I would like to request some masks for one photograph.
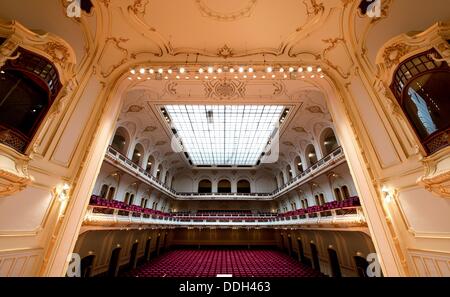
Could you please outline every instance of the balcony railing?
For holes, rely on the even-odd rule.
[[[337,166],[346,160],[341,146],[314,164],[282,186],[270,193],[196,193],[192,192],[188,193],[182,192],[177,192],[167,185],[152,175],[116,150],[110,146],[107,151],[106,160],[118,163],[120,165],[125,169],[130,171],[136,174],[151,185],[172,197],[173,198],[181,200],[190,199],[217,199],[238,200],[242,199],[261,200],[272,200],[300,185],[318,174],[322,173],[323,170],[327,170],[336,165]]]
[[[256,213],[241,215],[215,215],[207,216],[203,214],[197,215],[178,215],[139,207],[135,205],[131,206],[118,201],[111,201],[93,196],[91,199],[85,219],[85,225],[95,225],[112,224],[121,225],[138,224],[161,225],[184,226],[278,226],[310,224],[339,224],[337,223],[350,224],[365,225],[366,221],[357,197],[355,197],[342,201],[335,201],[327,203],[321,206],[316,206],[277,215],[264,215]]]

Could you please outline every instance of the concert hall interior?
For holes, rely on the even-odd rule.
[[[447,0],[224,0],[16,0],[0,2],[0,276],[163,277],[337,277],[450,276],[450,97],[450,6]]]

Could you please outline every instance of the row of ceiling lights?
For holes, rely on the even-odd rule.
[[[212,66],[193,68],[188,69],[182,66],[178,68],[166,68],[160,67],[156,69],[150,68],[131,69],[128,79],[131,80],[135,77],[139,80],[146,79],[151,79],[151,75],[155,75],[156,78],[163,79],[175,78],[178,79],[201,79],[217,79],[217,75],[224,75],[229,74],[234,75],[234,78],[263,78],[283,78],[288,79],[304,78],[308,77],[313,78],[323,78],[324,75],[320,67],[307,66],[305,67],[301,66],[297,67],[292,66],[288,67],[279,66],[279,67],[268,66],[256,68],[252,67],[245,67],[241,66],[231,67],[226,66],[222,67],[216,67]],[[259,76],[256,74],[261,73]]]

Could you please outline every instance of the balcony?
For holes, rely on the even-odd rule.
[[[357,227],[366,226],[366,221],[359,202],[359,198],[355,197],[342,201],[335,201],[327,203],[321,206],[315,206],[282,214],[252,213],[238,214],[224,214],[220,215],[216,214],[207,215],[203,213],[195,214],[187,214],[165,213],[149,209],[145,209],[135,205],[131,206],[117,201],[110,201],[94,196],[92,196],[84,221],[84,225],[93,226],[99,225],[118,226],[151,226],[196,227],[209,227],[213,226],[230,227],[280,227],[304,225],[341,227]]]
[[[106,155],[105,160],[114,165],[145,182],[169,196],[178,200],[272,200],[277,198],[319,175],[345,162],[345,156],[341,147],[338,148],[328,155],[323,158],[300,174],[293,178],[287,183],[282,186],[271,193],[189,193],[177,192],[162,182],[157,179],[138,165],[111,147],[109,147]]]

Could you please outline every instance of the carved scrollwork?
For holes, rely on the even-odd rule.
[[[28,172],[28,165],[30,158],[21,154],[20,154],[11,148],[0,143],[0,197],[5,197],[22,190],[28,185],[32,182],[32,178]]]
[[[416,181],[423,186],[429,191],[441,197],[450,198],[450,147],[446,147],[448,148],[443,149],[429,157],[424,158],[422,161],[424,165],[425,169],[425,174]]]

